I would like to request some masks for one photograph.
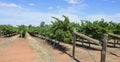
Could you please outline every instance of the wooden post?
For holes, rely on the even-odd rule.
[[[56,45],[56,40],[53,40],[53,46],[55,49]]]
[[[82,39],[82,48],[84,45],[84,39]]]
[[[106,34],[104,34],[102,42],[102,46],[101,55],[101,62],[106,62],[106,50],[108,38],[108,35]]]
[[[73,53],[73,58],[75,58],[75,52],[76,40],[76,36],[77,35],[73,34],[74,35],[73,42],[73,51],[72,55]]]
[[[114,38],[114,47],[116,47],[116,40]]]
[[[117,44],[119,44],[119,40],[117,40]]]
[[[91,46],[90,44],[91,44],[89,40],[89,49]]]

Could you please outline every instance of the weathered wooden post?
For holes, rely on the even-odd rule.
[[[73,37],[74,35],[73,42],[73,54],[72,52],[73,58],[75,58],[75,52],[76,40],[76,36],[74,32],[75,32],[75,28],[73,31]]]
[[[114,47],[116,47],[116,41],[118,40],[114,39]]]
[[[119,44],[119,40],[117,40],[117,44]]]
[[[108,38],[108,34],[104,34],[102,42],[102,46],[101,55],[101,62],[106,62],[106,50]]]
[[[58,40],[52,40],[53,42],[53,46],[55,49],[56,45],[56,41]]]
[[[77,35],[73,34],[74,35],[73,42],[73,58],[75,58],[75,52],[76,40],[76,36]]]
[[[91,44],[89,40],[88,39],[89,45],[89,49],[91,46],[90,44]]]
[[[82,39],[82,48],[84,45],[84,39]]]

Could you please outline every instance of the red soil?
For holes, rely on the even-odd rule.
[[[13,43],[7,48],[6,48],[2,51],[0,53],[0,62],[32,62],[34,59],[34,55],[32,51],[28,45],[25,40],[19,40],[21,39],[18,40]]]
[[[4,50],[0,52],[0,62],[33,62],[35,59],[36,58],[34,53],[31,49],[27,43],[28,42],[23,39],[18,39],[20,40],[17,40],[8,47],[4,49]],[[52,59],[53,60],[48,60],[48,62],[74,62],[72,58],[68,55],[58,50],[53,48],[49,45],[48,44],[44,44],[44,48],[46,48],[52,55],[51,54],[48,58]],[[85,52],[86,50],[86,49],[83,49],[79,47],[79,49],[76,48],[76,52],[75,54],[77,58],[78,59],[79,59],[83,62],[100,62],[100,51],[99,51],[87,50],[88,51],[89,51],[89,53],[94,55],[96,55],[92,58],[90,55],[89,56],[87,51],[86,54],[82,54],[81,52]],[[117,57],[113,55],[109,54],[107,54],[106,60],[109,60],[111,62],[120,62],[120,57]],[[72,51],[71,53],[71,49],[69,48],[70,50],[67,51],[67,54],[68,52],[71,56]],[[39,61],[37,62],[43,62],[43,59],[39,59]],[[41,40],[37,39],[40,41],[44,41],[41,39]],[[92,59],[94,58],[95,60]]]

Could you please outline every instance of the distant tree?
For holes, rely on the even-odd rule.
[[[32,26],[31,23],[28,27],[29,28],[33,27]]]
[[[40,24],[40,27],[42,27],[46,24],[45,23],[43,20]]]

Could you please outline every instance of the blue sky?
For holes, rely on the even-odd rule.
[[[120,0],[0,0],[0,24],[10,24],[14,25],[23,24],[28,25],[30,24],[35,25],[39,25],[41,21],[45,21],[48,24],[50,24],[51,21],[55,21],[50,17],[53,16],[57,17],[63,20],[62,15],[65,15],[69,17],[71,22],[74,22],[79,23],[80,20],[88,20],[92,21],[99,20],[102,18],[104,18],[106,22],[107,21],[120,22]]]

